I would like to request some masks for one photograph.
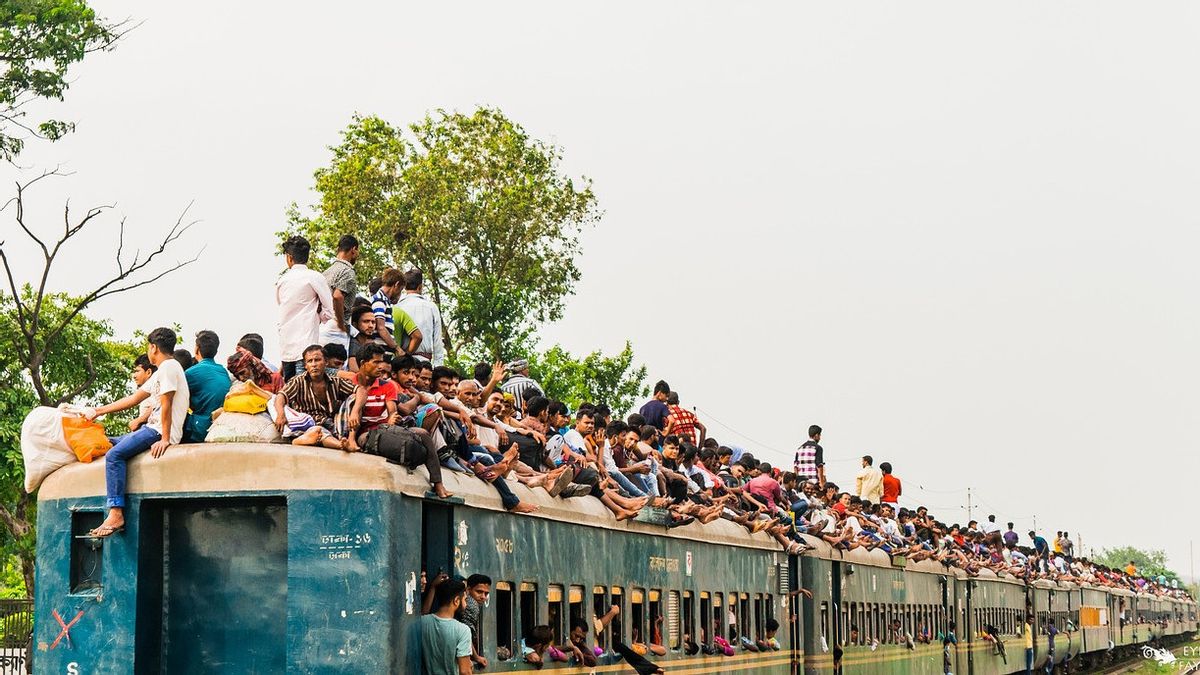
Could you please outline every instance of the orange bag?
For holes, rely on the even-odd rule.
[[[62,416],[62,423],[65,440],[80,462],[89,463],[95,459],[104,455],[112,446],[106,435],[102,425],[93,421],[89,422],[82,417],[68,414]]]

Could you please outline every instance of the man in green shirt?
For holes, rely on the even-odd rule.
[[[460,577],[435,579],[433,593],[433,612],[422,616],[414,626],[414,630],[410,638],[410,663],[419,664],[419,675],[472,675],[471,657],[472,652],[470,628],[453,618],[466,601],[466,584]]]

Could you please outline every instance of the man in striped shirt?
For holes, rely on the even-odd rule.
[[[809,439],[797,451],[795,456],[794,471],[801,482],[806,480],[815,479],[819,485],[825,485],[823,450],[819,443],[821,437],[822,429],[817,424],[809,427]]]
[[[677,435],[684,439],[689,440],[693,445],[701,446],[706,436],[706,427],[700,422],[695,414],[681,407],[678,393],[673,391],[668,394],[667,401],[668,410],[663,435]],[[697,439],[697,430],[700,434]]]
[[[502,391],[513,395],[516,400],[516,404],[519,410],[523,410],[525,401],[535,395],[544,396],[544,391],[536,381],[529,377],[528,360],[520,359],[510,363],[507,368],[512,374],[510,378],[499,387]]]
[[[403,290],[404,276],[398,269],[388,268],[381,275],[382,285],[371,297],[371,305],[376,321],[376,332],[378,339],[388,351],[398,354],[413,353],[420,344],[423,337],[419,329],[408,314],[393,306]],[[399,334],[397,334],[397,324],[399,324]]]
[[[357,452],[353,429],[358,426],[357,419],[361,414],[361,409],[352,410],[348,418],[348,431],[342,439],[333,433],[334,417],[348,400],[353,407],[358,386],[351,380],[339,377],[331,377],[326,371],[326,362],[322,347],[314,344],[303,351],[304,372],[288,380],[274,401],[276,428],[288,437],[294,437],[292,443],[298,445],[321,445],[325,447]]]

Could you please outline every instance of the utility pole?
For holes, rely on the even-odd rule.
[[[967,489],[967,499],[968,521],[973,519],[972,509],[971,494],[971,489],[969,486]]]
[[[1037,519],[1036,514],[1032,516],[1033,520],[1033,529],[1036,534],[1037,528]]]

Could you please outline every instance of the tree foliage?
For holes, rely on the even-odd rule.
[[[537,325],[561,318],[565,300],[581,276],[574,262],[579,252],[579,233],[599,216],[589,180],[575,180],[560,171],[561,149],[536,139],[497,109],[481,108],[470,115],[441,111],[403,129],[376,117],[356,117],[343,133],[341,144],[332,148],[333,161],[315,172],[315,190],[320,197],[310,218],[293,205],[288,233],[303,233],[327,256],[343,233],[355,233],[362,243],[359,273],[366,280],[387,267],[417,266],[425,275],[427,291],[443,310],[447,353],[475,358],[509,358],[529,351]]]
[[[550,399],[564,401],[574,410],[583,402],[605,403],[618,415],[632,408],[640,398],[647,396],[649,391],[645,383],[647,371],[645,366],[633,366],[633,347],[627,341],[624,348],[614,356],[606,356],[597,350],[580,359],[573,356],[560,346],[556,345],[530,359],[530,375],[541,384]]]
[[[124,33],[124,22],[110,23],[96,16],[95,11],[81,0],[0,0],[0,157],[9,162],[21,151],[27,138],[36,137],[54,140],[73,130],[74,123],[53,119],[30,122],[25,107],[35,101],[47,99],[62,100],[69,83],[67,76],[68,69],[90,53],[111,49]]]
[[[54,266],[65,246],[86,229],[99,225],[108,207],[93,207],[78,216],[68,207],[64,209],[58,236],[46,236],[44,224],[30,222],[25,206],[31,187],[57,173],[50,171],[17,186],[15,195],[3,208],[12,214],[16,229],[28,239],[34,254],[18,250],[12,242],[0,240],[0,261],[8,288],[0,293],[0,395],[0,526],[0,559],[12,554],[19,558],[28,593],[33,591],[34,518],[35,501],[23,490],[23,464],[19,447],[20,427],[29,410],[37,406],[55,406],[65,402],[86,402],[117,399],[127,393],[132,358],[141,351],[140,346],[113,340],[110,324],[88,317],[88,307],[96,301],[147,285],[197,260],[198,256],[161,266],[161,262],[168,249],[188,231],[193,223],[184,224],[181,215],[158,243],[147,250],[137,248],[131,253],[126,250],[124,221],[115,230],[116,250],[112,275],[79,295],[56,292],[47,287]],[[11,261],[19,257],[41,259],[41,268],[35,275],[36,283],[18,284]]]
[[[1163,550],[1143,550],[1130,546],[1102,549],[1100,554],[1096,556],[1094,561],[1106,567],[1124,569],[1130,561],[1134,562],[1140,576],[1147,577],[1165,577],[1169,582],[1174,579],[1179,579],[1178,574],[1167,567],[1167,556]]]

